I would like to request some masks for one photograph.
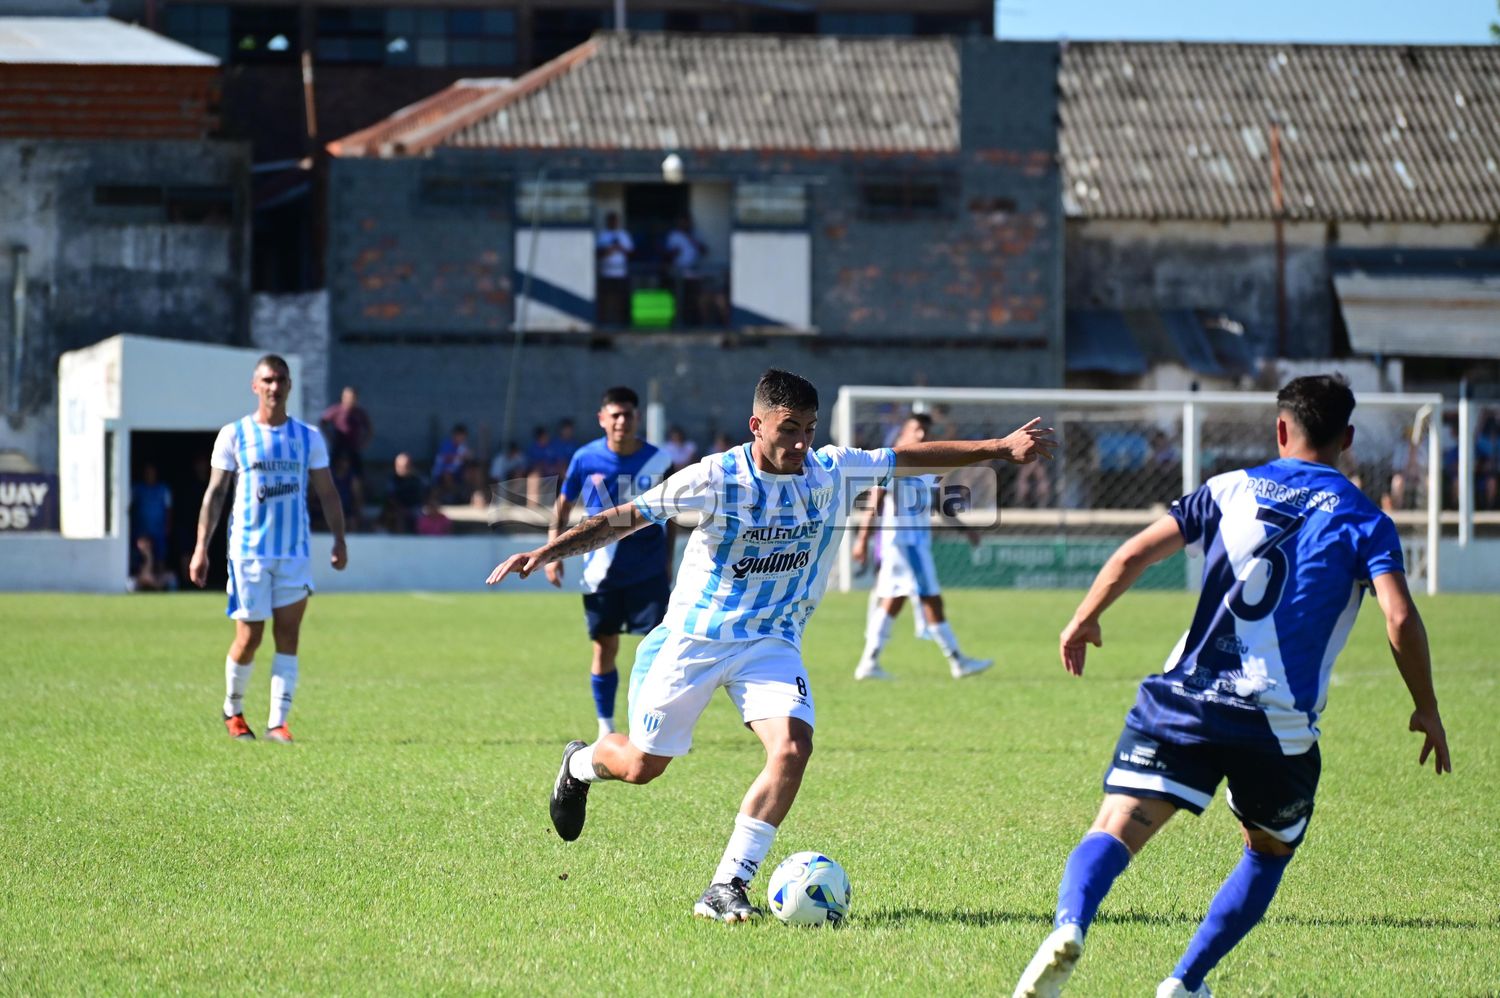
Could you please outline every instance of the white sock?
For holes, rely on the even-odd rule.
[[[774,826],[741,813],[736,815],[735,828],[713,877],[712,883],[726,883],[736,876],[748,884],[769,852],[777,830]]]
[[[253,669],[253,661],[243,664],[238,663],[231,657],[226,657],[226,696],[223,706],[223,711],[227,718],[243,713],[243,697]]]
[[[943,654],[951,661],[958,659],[961,655],[956,638],[948,622],[944,621],[939,623],[930,624],[930,633],[940,648]]]
[[[616,730],[612,719],[608,718],[598,718],[598,733],[600,737],[606,734],[612,733]]]
[[[285,724],[291,708],[298,675],[298,658],[294,655],[279,654],[274,655],[271,676],[269,728],[279,727]]]
[[[586,782],[593,782],[599,779],[594,769],[593,759],[596,742],[574,753],[569,759],[569,773],[573,778]]]
[[[872,613],[867,621],[866,642],[861,658],[862,663],[875,663],[885,643],[889,640],[895,619],[882,609],[877,613]]]

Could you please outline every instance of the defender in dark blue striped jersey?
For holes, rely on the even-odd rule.
[[[766,765],[743,800],[724,856],[693,913],[729,923],[758,917],[747,890],[799,788],[812,747],[815,705],[800,650],[801,633],[826,587],[842,530],[858,493],[887,482],[896,467],[954,467],[995,459],[1026,463],[1051,454],[1052,433],[1033,422],[1002,439],[927,443],[873,451],[832,446],[812,451],[818,404],[816,388],[795,374],[771,369],[758,382],[749,426],[753,442],[690,465],[644,495],[591,518],[536,550],[513,556],[490,573],[491,585],[513,572],[523,576],[557,559],[587,552],[679,515],[696,517],[663,622],[639,647],[630,682],[629,735],[605,734],[592,744],[569,742],[548,804],[555,829],[567,841],[582,834],[589,784],[603,779],[648,784],[689,749],[697,720],[717,688],[723,687],[766,749]]]
[[[226,694],[223,709],[225,727],[232,738],[253,741],[254,735],[242,712],[243,698],[267,619],[272,619],[276,649],[271,672],[271,703],[266,736],[281,743],[293,741],[287,722],[299,673],[298,646],[302,618],[313,589],[309,553],[309,520],[305,495],[310,484],[316,491],[334,538],[330,563],[339,571],[348,563],[341,502],[331,476],[327,450],[318,429],[288,416],[285,405],[292,385],[288,366],[282,357],[270,353],[257,360],[251,386],[259,401],[256,412],[221,428],[210,460],[211,476],[201,505],[195,550],[188,571],[193,582],[202,588],[208,577],[208,545],[232,486],[235,497],[229,515],[227,614],[235,623],[235,634],[226,659]]]
[[[1015,996],[1056,996],[1081,955],[1085,933],[1103,897],[1134,855],[1179,808],[1201,814],[1221,780],[1227,780],[1226,800],[1241,824],[1246,847],[1242,860],[1224,883],[1176,969],[1158,987],[1159,998],[1209,995],[1204,976],[1264,916],[1296,847],[1307,833],[1320,770],[1318,727],[1335,659],[1345,644],[1366,589],[1373,589],[1384,616],[1395,663],[1416,705],[1408,726],[1425,737],[1418,762],[1433,756],[1437,774],[1452,770],[1432,681],[1426,632],[1407,588],[1399,540],[1393,522],[1335,468],[1339,454],[1352,444],[1354,395],[1340,376],[1313,376],[1293,379],[1277,396],[1278,461],[1214,477],[1114,553],[1060,638],[1060,654],[1068,673],[1082,675],[1087,644],[1101,645],[1100,615],[1152,564],[1185,547],[1203,557],[1202,591],[1190,626],[1168,656],[1164,670],[1143,680],[1104,779],[1105,800],[1090,831],[1070,855],[1059,891],[1054,929],[1020,979]]]

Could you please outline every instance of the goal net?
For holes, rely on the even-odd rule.
[[[1171,502],[1215,474],[1275,459],[1274,396],[1266,393],[851,387],[840,390],[834,421],[834,442],[853,447],[891,446],[910,412],[925,412],[933,421],[933,438],[977,439],[1004,435],[1036,416],[1055,429],[1058,445],[1054,461],[1018,467],[1004,463],[961,469],[943,477],[932,522],[934,559],[943,587],[1084,588],[1120,542],[1164,513]],[[1437,414],[1443,401],[1439,395],[1361,394],[1354,414],[1355,440],[1340,469],[1393,518],[1402,537],[1409,578],[1436,592],[1432,559],[1437,548],[1441,476]],[[1199,568],[1182,553],[1149,569],[1137,586],[1167,589],[1196,588]],[[846,541],[837,580],[841,588],[861,588],[873,581],[869,569],[855,564]]]

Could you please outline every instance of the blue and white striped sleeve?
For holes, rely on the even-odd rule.
[[[647,519],[654,523],[663,523],[685,513],[709,514],[717,507],[713,466],[716,456],[691,465],[672,475],[635,499],[633,505]]]
[[[829,445],[818,450],[816,457],[824,467],[835,470],[860,491],[872,487],[888,487],[895,471],[896,457],[893,448],[882,448],[870,450]]]

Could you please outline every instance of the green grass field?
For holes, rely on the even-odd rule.
[[[951,615],[967,650],[1001,657],[996,671],[955,684],[932,645],[914,642],[905,616],[884,662],[900,679],[884,686],[853,683],[865,604],[862,597],[831,595],[813,623],[805,646],[819,711],[816,753],[799,801],[781,830],[769,862],[810,847],[841,860],[855,885],[852,919],[839,931],[706,924],[689,913],[720,855],[740,797],[761,764],[759,746],[720,696],[699,725],[694,750],[651,787],[598,786],[583,839],[567,845],[554,836],[544,806],[564,740],[594,731],[578,600],[512,594],[317,596],[305,627],[293,747],[227,740],[218,718],[228,626],[220,597],[0,596],[0,831],[0,994],[165,992],[635,994],[1006,994],[1048,928],[1061,864],[1097,808],[1099,779],[1140,675],[1157,667],[1188,617],[1184,594],[1131,594],[1110,613],[1085,680],[1064,675],[1054,645],[1077,594],[950,592]],[[1209,977],[1217,995],[1500,995],[1500,778],[1500,654],[1493,643],[1500,599],[1451,596],[1423,600],[1456,773],[1440,779],[1415,764],[1420,741],[1404,731],[1410,704],[1386,649],[1378,609],[1369,602],[1337,670],[1324,730],[1324,772],[1313,828],[1267,920]],[[1070,994],[1147,996],[1171,969],[1241,844],[1222,798],[1201,819],[1179,816],[1135,862],[1105,903]],[[264,724],[269,642],[246,703],[252,723]]]

